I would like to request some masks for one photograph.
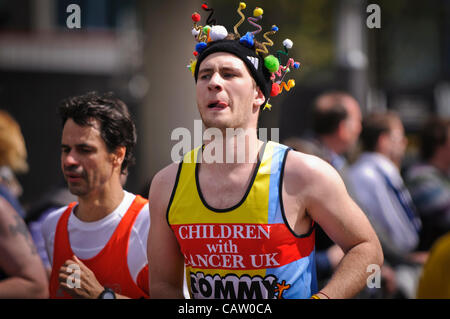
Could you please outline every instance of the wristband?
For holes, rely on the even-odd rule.
[[[331,299],[329,296],[321,291],[320,291],[316,294],[321,294],[325,296],[327,299]]]

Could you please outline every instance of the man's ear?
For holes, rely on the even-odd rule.
[[[126,153],[126,147],[124,146],[118,146],[114,152],[113,155],[113,160],[114,164],[120,167],[121,167],[125,157]]]
[[[257,86],[255,88],[256,90],[254,104],[254,108],[259,109],[263,103],[264,103],[266,99],[261,89]]]

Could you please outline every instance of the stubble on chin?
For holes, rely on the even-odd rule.
[[[82,196],[86,194],[87,193],[86,190],[85,190],[80,187],[69,185],[68,184],[68,188],[71,194],[77,196]]]

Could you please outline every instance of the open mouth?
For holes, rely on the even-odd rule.
[[[208,108],[211,109],[223,109],[227,107],[229,105],[225,102],[219,101],[215,101],[215,102],[208,104]]]

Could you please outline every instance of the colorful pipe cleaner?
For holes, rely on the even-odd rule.
[[[247,22],[257,29],[250,31],[241,36],[238,30],[245,21],[245,16],[243,12],[247,6],[245,2],[240,2],[237,10],[240,20],[233,26],[233,33],[229,34],[227,30],[224,26],[216,24],[216,19],[213,18],[214,10],[205,3],[201,6],[204,11],[209,12],[205,26],[199,25],[202,16],[198,12],[194,12],[191,16],[194,25],[191,33],[197,42],[193,54],[197,59],[200,53],[208,47],[208,43],[224,39],[230,36],[241,44],[255,51],[263,60],[264,67],[269,71],[271,75],[270,79],[272,84],[272,88],[270,92],[270,97],[274,97],[285,91],[290,91],[295,85],[294,79],[285,80],[286,75],[291,71],[300,67],[300,63],[289,57],[288,51],[293,47],[293,43],[289,38],[283,41],[283,50],[276,51],[275,55],[270,54],[268,47],[273,47],[274,43],[269,36],[273,36],[280,30],[276,25],[272,25],[271,29],[263,34],[264,42],[256,41],[255,37],[264,30],[258,22],[262,20],[264,12],[262,8],[256,7],[253,12],[253,17],[248,17]],[[197,60],[192,58],[188,66],[194,77]],[[268,102],[270,98],[268,98],[264,108],[270,110],[272,106]]]

